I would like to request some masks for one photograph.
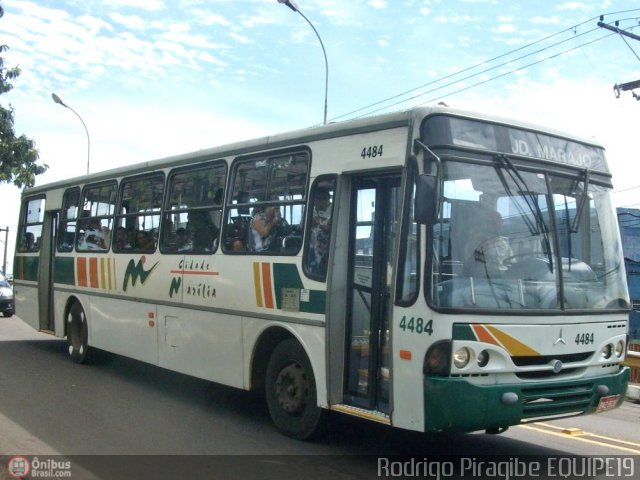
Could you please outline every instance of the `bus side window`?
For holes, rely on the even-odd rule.
[[[35,252],[39,251],[40,247],[43,223],[44,221],[45,201],[44,197],[30,199],[23,203],[23,212],[21,220],[20,233],[21,231],[20,240],[17,250],[20,252]]]
[[[115,208],[117,188],[116,180],[85,186],[82,193],[82,202],[78,209],[80,213],[76,228],[76,250],[81,251],[106,251],[110,248],[113,219]]]
[[[303,267],[306,274],[310,277],[319,280],[324,281],[326,277],[331,236],[331,228],[336,180],[336,176],[325,176],[316,180],[311,191],[311,201],[309,207],[308,232],[303,261]]]
[[[165,180],[163,172],[155,172],[150,174],[127,178],[121,181],[116,217],[113,248],[114,252],[140,252],[151,253],[156,251]]]
[[[303,224],[309,163],[309,153],[305,151],[282,153],[236,160],[232,167],[232,189],[228,198],[226,219],[223,236],[223,248],[226,253],[247,253],[296,255],[302,247]]]
[[[78,215],[80,196],[80,188],[76,187],[65,191],[63,199],[63,203],[58,234],[57,239],[59,252],[70,252],[74,249],[76,225]]]
[[[221,161],[217,161],[176,169],[170,173],[167,187],[168,191],[167,199],[162,212],[161,252],[165,253],[188,254],[210,254],[216,252],[219,237],[224,199],[226,179],[226,164]]]

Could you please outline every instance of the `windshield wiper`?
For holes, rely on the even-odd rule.
[[[589,176],[590,172],[588,168],[584,170],[584,188],[578,204],[577,203],[576,214],[570,228],[570,233],[577,233],[581,218],[583,210],[588,198],[589,188]]]
[[[550,271],[553,272],[553,265],[550,240],[547,226],[537,200],[533,193],[517,168],[506,155],[496,155],[494,158],[498,165],[507,171],[511,179],[517,188],[519,195],[523,198],[535,220],[535,228],[525,213],[522,218],[527,224],[532,234],[538,234],[542,235],[544,244],[543,247],[548,259]],[[500,176],[502,183],[511,197],[510,189],[505,179]]]

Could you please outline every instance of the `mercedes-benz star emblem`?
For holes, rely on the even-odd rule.
[[[553,343],[554,346],[560,343],[567,345],[564,339],[563,338],[563,331],[561,327],[558,339]]]

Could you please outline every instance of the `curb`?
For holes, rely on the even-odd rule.
[[[633,401],[637,402],[640,401],[640,385],[638,384],[629,384],[628,387],[626,397],[627,400]]]

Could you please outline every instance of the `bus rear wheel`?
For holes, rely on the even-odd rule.
[[[290,437],[301,440],[311,439],[318,433],[322,410],[317,405],[317,396],[314,376],[309,359],[301,345],[295,339],[287,339],[278,344],[271,355],[267,364],[265,392],[269,411],[276,428],[282,433]]]
[[[79,302],[74,302],[68,311],[66,319],[67,349],[69,355],[72,361],[81,364],[86,362],[89,350],[88,341],[88,327],[85,312]]]

